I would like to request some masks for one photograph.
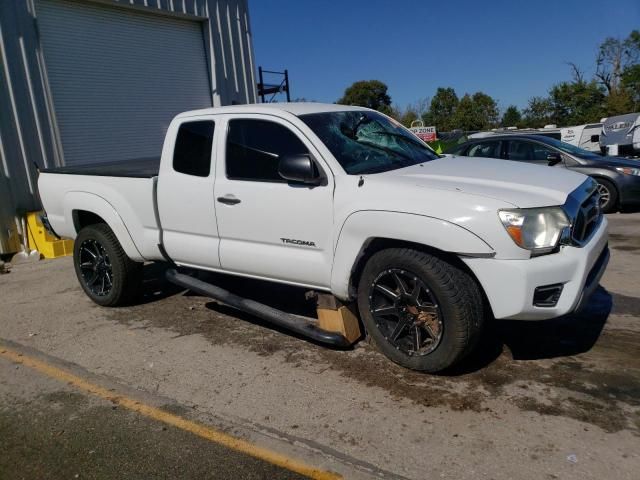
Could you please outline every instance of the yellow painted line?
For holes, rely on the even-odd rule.
[[[343,479],[340,475],[313,467],[294,459],[198,423],[186,419],[122,395],[118,395],[107,389],[91,383],[69,372],[20,353],[8,348],[0,347],[0,356],[33,369],[55,379],[69,384],[92,395],[105,399],[130,410],[155,420],[191,433],[212,442],[302,475],[318,480],[332,480]]]

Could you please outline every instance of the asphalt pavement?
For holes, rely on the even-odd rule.
[[[638,480],[640,461],[640,214],[610,215],[612,261],[585,313],[542,322],[503,321],[490,323],[478,353],[459,368],[444,375],[423,375],[394,365],[364,341],[347,351],[328,349],[275,330],[260,321],[205,298],[175,289],[162,281],[162,267],[147,266],[144,302],[131,308],[105,309],[91,303],[79,288],[70,258],[11,265],[10,273],[0,275],[0,478],[299,478],[304,475],[319,478],[598,479]],[[309,308],[302,290],[228,278],[224,286],[250,292],[256,298],[301,314]]]

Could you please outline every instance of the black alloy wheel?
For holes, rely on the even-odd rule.
[[[421,279],[415,273],[405,270],[394,268],[383,271],[378,275],[370,286],[369,296],[370,312],[378,328],[387,341],[397,349],[408,355],[426,355],[432,352],[440,343],[443,333],[442,313],[435,295]]]
[[[94,239],[86,239],[81,244],[79,250],[80,268],[84,285],[94,294],[100,297],[108,295],[113,287],[113,274],[111,261],[103,245]]]
[[[110,307],[129,305],[135,302],[140,294],[142,281],[142,263],[131,260],[126,254],[112,230],[104,223],[87,225],[79,231],[74,243],[74,265],[77,277],[85,293],[97,304]]]

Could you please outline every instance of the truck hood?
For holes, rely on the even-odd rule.
[[[547,167],[497,159],[456,156],[449,156],[421,164],[369,176],[374,182],[381,181],[385,187],[418,188],[436,189],[461,192],[502,201],[516,207],[525,208],[558,205],[564,204],[569,193],[579,187],[586,179],[584,175],[559,168]]]

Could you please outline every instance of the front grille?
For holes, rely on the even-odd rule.
[[[602,217],[599,201],[600,201],[598,191],[594,191],[580,206],[576,214],[572,229],[572,239],[576,244],[581,245],[588,241],[591,236],[598,226]]]

